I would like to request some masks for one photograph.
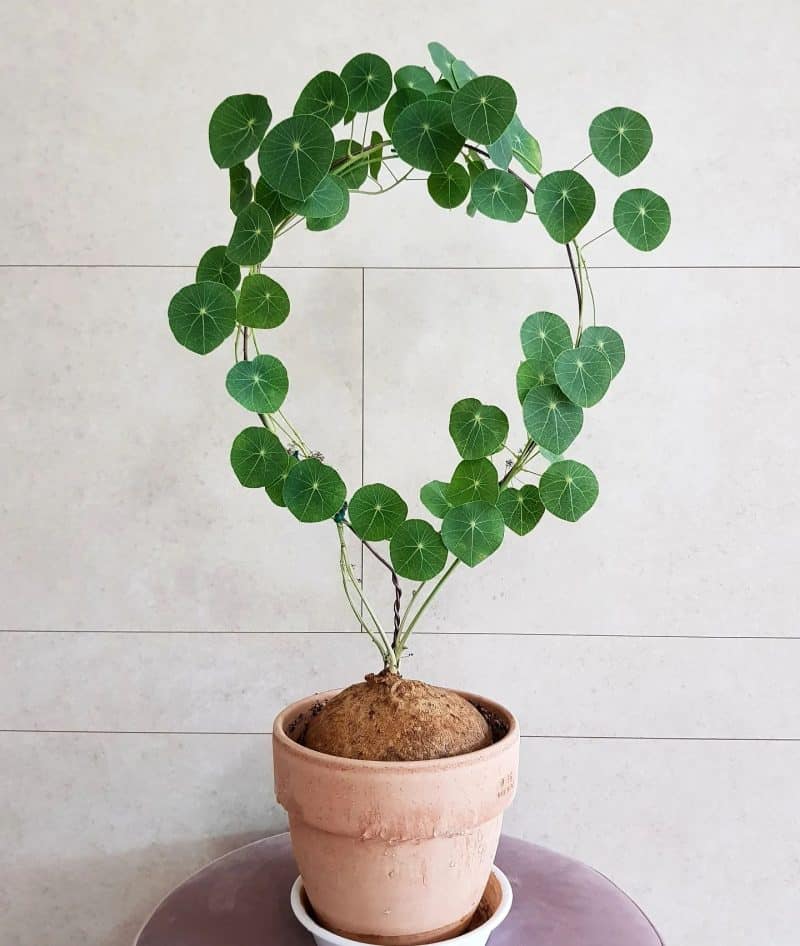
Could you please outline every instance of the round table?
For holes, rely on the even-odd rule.
[[[182,883],[163,899],[138,935],[135,946],[299,946],[313,946],[313,938],[296,922],[289,905],[289,890],[298,873],[287,833],[248,844],[212,862]],[[591,868],[562,855],[518,839],[502,837],[495,861],[511,881],[515,897],[509,917],[492,935],[489,946],[664,946],[661,938],[641,909],[606,877]]]

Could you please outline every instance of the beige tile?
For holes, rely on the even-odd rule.
[[[0,356],[5,389],[0,407],[5,453],[0,479],[0,529],[9,543],[0,565],[0,626],[7,628],[196,629],[236,628],[246,630],[350,627],[338,579],[338,539],[332,525],[301,526],[286,510],[273,507],[262,490],[240,488],[229,465],[230,444],[237,432],[255,421],[225,393],[225,376],[234,358],[232,341],[203,359],[177,346],[167,326],[166,309],[173,292],[194,278],[183,270],[41,270],[3,270],[0,318],[5,342]],[[262,344],[286,362],[291,386],[285,411],[354,488],[361,480],[361,275],[343,271],[277,272],[293,301],[293,312],[278,332],[263,333]]]
[[[0,242],[0,262],[192,263],[206,246],[220,242],[230,228],[226,182],[207,156],[206,131],[210,111],[228,93],[243,91],[266,92],[278,117],[288,114],[301,86],[320,68],[339,69],[354,52],[371,47],[395,64],[426,61],[425,41],[437,37],[485,72],[503,73],[517,87],[523,119],[541,141],[547,170],[571,166],[588,152],[587,129],[592,116],[611,105],[630,104],[649,115],[657,137],[652,155],[642,167],[620,182],[591,161],[582,166],[598,188],[598,212],[588,236],[606,229],[613,197],[623,188],[646,185],[669,196],[674,214],[673,235],[661,252],[645,259],[612,238],[598,245],[597,259],[627,263],[797,263],[800,192],[795,169],[798,62],[793,44],[799,15],[790,0],[721,8],[717,0],[678,5],[662,0],[641,7],[624,5],[611,9],[583,0],[572,6],[567,38],[562,10],[509,0],[499,14],[476,19],[450,1],[433,5],[414,0],[403,8],[406,24],[425,23],[424,29],[398,29],[397,11],[354,0],[327,13],[308,0],[261,11],[258,29],[242,28],[252,20],[252,7],[240,0],[225,5],[128,4],[113,0],[78,16],[72,4],[18,7],[5,25],[2,51],[8,88],[25,91],[8,97],[2,112],[5,142],[0,216],[9,223]],[[521,229],[439,212],[428,200],[422,184],[410,184],[371,206],[359,205],[348,225],[324,236],[295,233],[278,253],[281,263],[528,265],[562,258],[533,221]]]
[[[405,674],[499,699],[515,710],[524,734],[593,736],[768,737],[800,738],[800,706],[795,695],[800,664],[800,641],[671,639],[477,635],[420,635],[404,668]],[[279,709],[306,694],[347,685],[379,667],[377,653],[362,634],[133,635],[118,634],[6,634],[3,646],[7,683],[0,693],[0,729],[267,732]]]
[[[0,738],[4,763],[0,771],[0,827],[4,841],[0,858],[0,941],[6,946],[75,946],[130,946],[138,929],[164,894],[207,861],[255,838],[284,830],[286,821],[271,792],[271,753],[265,737],[48,735],[3,734]]]
[[[797,374],[786,352],[800,341],[796,322],[781,316],[800,287],[800,275],[786,272],[598,272],[593,276],[599,323],[615,325],[625,337],[629,360],[604,401],[586,413],[584,429],[568,454],[591,465],[601,484],[597,506],[574,526],[549,516],[525,539],[508,533],[500,550],[476,570],[458,569],[419,625],[428,629],[464,633],[493,630],[539,633],[747,636],[796,635],[799,604],[795,549],[800,513],[794,482],[800,450],[792,431]],[[365,481],[386,481],[403,493],[414,515],[427,514],[418,499],[418,488],[430,479],[449,479],[459,457],[448,435],[449,409],[457,399],[472,395],[505,408],[511,420],[510,444],[518,447],[525,439],[514,379],[520,355],[518,329],[526,313],[546,308],[574,319],[574,293],[567,273],[407,272],[369,272],[366,283]],[[368,558],[367,583],[388,616],[392,602],[387,573]]]
[[[130,946],[137,928],[163,894],[208,860],[256,837],[283,829],[286,819],[272,799],[270,750],[263,737],[0,734],[4,764],[0,778],[4,882],[0,900],[0,938],[5,946],[53,945]],[[756,940],[775,946],[795,946],[797,873],[796,842],[799,830],[793,787],[798,763],[797,745],[628,741],[524,740],[522,748],[520,793],[506,820],[507,832],[557,849],[593,865],[627,890],[649,914],[667,941],[693,946],[721,943],[748,946]]]

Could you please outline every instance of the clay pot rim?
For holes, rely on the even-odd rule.
[[[409,761],[382,761],[354,759],[330,755],[299,744],[287,733],[285,727],[315,703],[327,701],[342,690],[334,689],[313,694],[292,703],[279,712],[274,721],[272,729],[273,740],[279,742],[284,750],[308,761],[322,765],[366,771],[397,772],[409,773],[439,770],[443,767],[454,768],[476,764],[502,754],[513,744],[519,741],[519,725],[513,713],[500,703],[477,694],[454,689],[453,691],[475,705],[482,706],[500,715],[508,723],[508,730],[502,738],[487,747],[459,755],[433,759]]]

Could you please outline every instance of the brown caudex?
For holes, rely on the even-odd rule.
[[[515,717],[503,706],[470,694],[461,694],[507,731],[489,747],[454,757],[406,762],[381,762],[342,758],[318,752],[299,743],[315,710],[335,693],[312,696],[290,706],[278,715],[272,728],[276,797],[288,813],[293,848],[312,909],[321,925],[350,939],[389,946],[416,946],[452,938],[467,929],[487,885],[500,834],[503,813],[515,796],[518,769],[519,731]]]

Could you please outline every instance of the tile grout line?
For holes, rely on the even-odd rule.
[[[365,466],[365,367],[366,363],[365,342],[365,270],[362,266],[361,271],[361,327],[362,331],[361,346],[361,476],[360,486],[364,486]],[[363,540],[359,545],[360,549],[360,576],[362,591],[365,587],[364,560],[365,560]],[[365,616],[363,600],[360,604],[361,619]]]
[[[415,266],[389,265],[385,266],[279,264],[271,267],[276,270],[311,270],[388,271],[553,271],[569,270],[569,266],[559,265],[525,266],[520,265],[476,266],[431,266],[427,265]],[[693,264],[637,265],[593,264],[591,270],[645,271],[740,270],[750,271],[769,270],[780,271],[800,269],[800,265],[794,264]],[[97,269],[194,270],[197,265],[173,264],[108,264],[86,263],[73,264],[5,263],[0,265],[0,269]]]

